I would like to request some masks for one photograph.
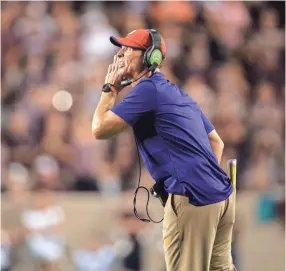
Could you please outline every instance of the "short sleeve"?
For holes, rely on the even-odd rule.
[[[215,129],[213,125],[210,121],[204,114],[201,110],[201,115],[204,126],[207,133],[208,134],[214,130]]]
[[[157,99],[156,94],[157,96],[157,91],[155,86],[152,82],[148,81],[143,81],[133,88],[127,96],[118,104],[114,108],[110,110],[120,117],[128,124],[133,127],[139,119],[146,114],[152,112],[156,110]]]

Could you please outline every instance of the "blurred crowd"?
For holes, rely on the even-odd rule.
[[[283,2],[224,2],[220,1],[210,2],[143,2],[139,1],[121,2],[2,2],[1,15],[2,19],[1,92],[2,104],[1,133],[2,170],[1,187],[2,192],[17,190],[19,186],[31,191],[94,191],[105,196],[118,195],[132,191],[137,184],[138,172],[138,159],[132,131],[127,131],[107,141],[96,141],[91,134],[91,119],[99,98],[107,69],[117,49],[109,41],[110,35],[121,36],[139,28],[157,28],[167,43],[167,57],[163,64],[162,71],[170,81],[176,83],[198,102],[205,113],[213,123],[225,144],[222,166],[226,171],[228,158],[238,158],[238,189],[267,191],[277,186],[284,186],[285,89],[285,32],[285,7]],[[50,214],[57,221],[61,221],[61,212],[56,208]],[[26,227],[38,228],[28,222],[32,214],[23,214]],[[143,182],[148,185],[152,183],[150,176],[143,169]],[[119,100],[126,94],[127,90],[122,92]]]

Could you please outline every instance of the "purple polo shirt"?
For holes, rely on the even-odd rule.
[[[231,183],[225,172],[221,169],[209,143],[208,134],[215,128],[203,113],[196,102],[185,92],[167,80],[162,73],[157,72],[147,79],[142,79],[129,93],[121,102],[111,110],[120,117],[133,128],[140,153],[146,167],[156,182],[164,182],[164,188],[169,193],[188,196],[191,204],[198,206],[211,204],[225,200],[233,191]]]

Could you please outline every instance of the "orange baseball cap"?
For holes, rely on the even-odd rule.
[[[121,38],[116,38],[112,36],[110,38],[111,43],[115,45],[116,46],[120,47],[124,46],[129,47],[136,49],[146,50],[150,47],[152,46],[152,39],[148,30],[146,29],[139,29],[131,32],[125,37]],[[164,57],[165,57],[166,53],[166,45],[164,40],[161,36],[161,51]]]

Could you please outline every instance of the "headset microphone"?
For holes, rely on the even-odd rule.
[[[133,80],[129,80],[131,79],[127,80],[121,81],[120,85],[122,86],[120,87],[125,87],[132,84],[133,82]]]
[[[147,72],[142,75],[138,78],[134,80],[128,79],[129,80],[125,80],[120,83],[121,87],[125,87],[128,86],[137,81],[140,79],[150,71],[153,73],[158,66],[157,62],[156,64],[155,62],[148,70]]]

